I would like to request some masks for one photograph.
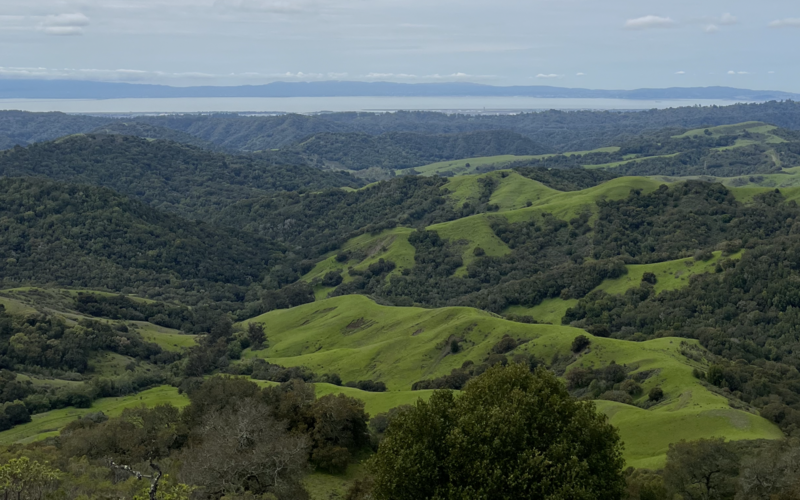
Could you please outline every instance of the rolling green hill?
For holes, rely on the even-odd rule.
[[[373,401],[393,397],[393,403],[409,402],[414,395],[406,393],[414,381],[447,374],[467,361],[481,363],[505,334],[525,342],[512,353],[529,353],[549,360],[556,354],[568,356],[572,340],[583,331],[567,327],[546,325],[526,325],[507,321],[485,312],[468,308],[422,309],[379,306],[365,297],[345,296],[326,300],[289,310],[272,312],[249,321],[263,323],[270,337],[270,349],[245,353],[245,358],[260,356],[273,363],[289,366],[306,366],[316,371],[339,373],[344,381],[370,379],[384,381],[392,392],[370,396],[374,408],[382,408]],[[617,426],[626,442],[626,458],[629,465],[641,467],[662,466],[668,443],[718,435],[732,439],[774,439],[782,435],[774,425],[752,413],[731,407],[725,397],[711,391],[691,375],[694,367],[704,368],[704,362],[684,357],[680,339],[660,339],[639,343],[591,337],[592,345],[590,352],[571,359],[569,366],[604,366],[612,361],[632,367],[637,371],[655,370],[656,374],[644,382],[645,391],[659,384],[668,396],[662,403],[646,410],[634,406],[603,402],[599,405]],[[450,354],[446,347],[451,338],[458,338],[464,349],[457,354]],[[324,387],[323,392],[339,390],[332,387]]]

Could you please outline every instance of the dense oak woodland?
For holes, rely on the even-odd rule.
[[[247,233],[237,232],[183,219],[154,209],[104,188],[60,184],[50,181],[30,179],[1,179],[0,184],[0,245],[4,259],[0,261],[0,273],[5,287],[33,283],[103,289],[163,298],[177,297],[191,304],[211,300],[230,310],[242,309],[245,303],[264,304],[284,300],[275,296],[279,287],[293,282],[299,277],[290,265],[298,259],[292,259],[281,244]]]
[[[22,144],[0,154],[0,296],[15,307],[0,307],[0,431],[24,424],[41,413],[169,384],[188,397],[190,406],[127,409],[118,419],[90,412],[40,444],[0,449],[0,490],[20,498],[146,498],[147,481],[127,480],[125,465],[158,478],[159,498],[309,499],[302,479],[312,470],[339,473],[376,451],[361,479],[352,483],[346,499],[523,496],[536,487],[541,498],[735,498],[792,499],[800,491],[797,440],[770,443],[709,440],[671,445],[664,471],[622,470],[618,435],[584,398],[631,404],[645,380],[616,363],[567,369],[567,361],[512,353],[521,343],[506,335],[483,360],[414,383],[413,389],[458,389],[465,394],[437,393],[430,402],[369,416],[363,402],[341,395],[316,397],[313,382],[380,392],[387,390],[383,380],[343,380],[338,374],[246,357],[271,345],[269,328],[239,320],[315,301],[315,285],[324,285],[332,296],[362,293],[387,306],[470,306],[526,323],[537,318],[507,314],[509,306],[533,307],[548,299],[573,300],[560,322],[592,333],[572,340],[572,354],[585,353],[600,336],[632,342],[679,336],[680,354],[702,366],[692,376],[734,406],[759,413],[795,440],[800,434],[800,207],[780,190],[766,190],[744,201],[720,183],[686,179],[648,191],[634,189],[617,199],[598,199],[567,217],[532,209],[529,217],[508,219],[493,199],[509,175],[519,174],[562,192],[588,189],[624,175],[723,176],[767,174],[800,163],[799,105],[790,102],[628,113],[549,113],[476,117],[423,113],[258,117],[230,115],[146,117],[123,121],[53,114],[0,113],[0,145]],[[348,173],[316,168],[317,163],[334,163],[355,170],[377,166],[392,168],[467,155],[577,150],[612,144],[621,149],[529,160],[479,178],[471,200],[458,202],[442,177],[401,176],[368,186]],[[654,293],[658,278],[649,272],[626,293],[616,295],[594,290],[606,280],[626,276],[630,265],[685,259],[698,267],[713,257],[712,273],[693,275],[682,288]],[[342,251],[349,239],[402,227],[414,252],[413,265],[403,268],[389,258],[372,261],[364,250]],[[464,240],[447,238],[429,226],[476,215],[510,251],[492,255],[477,247],[465,264]],[[703,133],[680,137],[688,126],[739,122],[757,118],[788,128],[757,132]],[[147,340],[146,330],[155,326],[194,336],[189,348],[170,350]],[[300,279],[325,258],[347,266],[310,283]],[[657,386],[645,395],[644,409],[665,397]],[[126,361],[116,373],[103,368],[100,357]],[[531,427],[564,430],[563,434],[531,437]],[[535,448],[564,467],[549,467],[528,450]],[[462,348],[456,338],[439,346],[443,356]],[[512,470],[524,471],[517,483],[506,480]],[[553,395],[545,404],[531,387]],[[493,428],[503,439],[487,437],[483,428]],[[609,170],[580,167],[620,163]],[[493,413],[475,411],[482,403],[493,407]],[[487,460],[503,472],[492,475]],[[435,457],[424,469],[413,465]]]
[[[136,197],[157,208],[178,213],[191,218],[206,218],[236,200],[263,195],[271,191],[284,190],[311,190],[337,186],[361,186],[361,182],[344,173],[322,171],[303,165],[290,166],[274,164],[269,158],[225,155],[169,141],[154,141],[130,136],[101,134],[68,137],[54,142],[37,144],[0,153],[0,175],[10,177],[28,176],[108,187],[127,195]]]

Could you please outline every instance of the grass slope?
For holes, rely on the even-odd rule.
[[[474,259],[473,250],[477,247],[483,248],[487,255],[498,256],[510,253],[508,246],[494,234],[490,226],[490,218],[495,217],[505,217],[512,222],[526,221],[542,213],[546,212],[564,220],[568,220],[579,215],[584,211],[596,212],[596,202],[600,200],[616,200],[626,198],[632,189],[639,189],[646,193],[654,191],[665,182],[643,177],[621,177],[581,191],[567,192],[558,191],[509,171],[499,171],[483,175],[496,177],[498,185],[490,201],[497,204],[501,208],[496,212],[479,214],[430,226],[428,229],[437,231],[441,237],[456,241],[465,241],[462,257],[465,267]],[[464,202],[478,198],[478,176],[455,179],[444,186],[452,192],[448,196],[458,206]],[[466,268],[462,267],[459,271],[463,272]]]
[[[29,443],[56,435],[61,428],[70,422],[88,413],[103,412],[110,417],[119,416],[124,409],[144,405],[150,407],[168,403],[178,407],[183,407],[189,404],[188,398],[179,394],[176,388],[169,386],[161,386],[133,395],[114,398],[105,398],[95,401],[91,408],[81,409],[70,407],[34,415],[30,423],[19,425],[9,430],[0,432],[0,445],[6,445],[14,443]]]
[[[350,240],[339,250],[330,254],[324,259],[316,264],[314,268],[301,278],[302,280],[311,283],[321,279],[330,271],[340,271],[346,283],[354,278],[348,274],[348,268],[352,267],[357,270],[365,270],[372,264],[377,262],[381,259],[389,260],[397,264],[393,274],[399,273],[405,268],[410,268],[414,266],[415,249],[408,241],[409,235],[415,230],[411,228],[401,227],[389,230],[385,230],[376,235],[370,234],[364,234]],[[317,284],[315,290],[317,300],[324,299],[334,289]],[[351,259],[339,263],[336,258],[339,254],[347,252],[365,255],[363,259]]]
[[[501,156],[479,157],[439,162],[411,169],[397,170],[396,173],[400,175],[414,171],[419,175],[431,176],[433,175],[448,174],[448,176],[455,176],[476,174],[479,168],[487,166],[500,167],[514,162],[540,158],[545,158],[552,155],[518,156],[511,155],[499,155]]]
[[[399,175],[415,172],[419,175],[431,176],[432,175],[444,175],[452,177],[477,174],[480,168],[489,166],[495,168],[500,168],[509,164],[522,161],[536,159],[541,159],[556,156],[556,154],[545,154],[541,155],[522,156],[506,155],[470,158],[440,162],[435,163],[411,169],[406,169],[396,170],[395,173]],[[573,155],[582,156],[591,153],[614,152],[619,151],[620,147],[605,147],[587,151],[582,151],[568,152],[563,154],[568,156]]]
[[[674,290],[688,286],[689,280],[693,275],[713,272],[717,263],[724,258],[737,259],[741,257],[742,251],[736,254],[723,257],[721,251],[716,251],[708,262],[696,261],[692,258],[687,258],[657,263],[637,265],[627,265],[628,273],[616,279],[606,280],[594,289],[604,291],[610,294],[623,294],[628,290],[640,286],[644,273],[650,272],[655,274],[658,279],[653,289],[658,293],[667,290]],[[528,315],[533,317],[537,322],[558,325],[568,309],[577,305],[578,299],[565,300],[558,298],[551,298],[546,300],[534,307],[512,306],[503,311],[505,314]]]
[[[573,364],[602,366],[613,360],[642,370],[655,369],[659,372],[644,383],[645,393],[653,386],[660,385],[666,393],[665,401],[653,409],[645,410],[633,406],[601,404],[626,439],[626,459],[631,466],[654,467],[663,463],[668,442],[707,436],[721,436],[731,439],[780,438],[781,432],[766,420],[745,411],[731,408],[725,398],[711,392],[692,376],[692,368],[699,365],[679,353],[680,340],[668,338],[639,343],[592,337],[581,330],[563,326],[522,324],[506,321],[492,314],[469,308],[420,309],[379,306],[364,296],[344,296],[302,306],[289,310],[275,311],[251,320],[266,325],[271,348],[256,352],[245,351],[244,358],[263,357],[271,362],[287,366],[304,365],[319,373],[338,372],[344,381],[371,379],[384,381],[392,392],[407,392],[414,381],[446,374],[466,361],[482,362],[495,344],[506,334],[527,341],[513,352],[527,352],[549,361],[555,354],[568,355],[571,342],[579,334],[588,335],[593,343],[588,353],[574,360]],[[667,435],[654,440],[648,437],[661,433],[664,424],[676,415],[686,420]],[[455,355],[449,354],[446,344],[453,336],[460,339],[463,350]],[[322,387],[318,391],[342,391],[342,388]],[[374,398],[388,398],[393,393],[388,393]]]

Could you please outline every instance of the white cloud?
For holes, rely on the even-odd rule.
[[[674,27],[677,23],[669,17],[663,17],[652,15],[627,20],[625,24],[625,28],[638,30],[656,28],[667,28]]]
[[[679,75],[683,75],[687,73],[684,71],[678,71],[674,74]]]
[[[491,75],[471,75],[461,72],[443,75],[439,74],[420,75],[403,73],[391,73],[371,72],[360,78],[371,80],[378,79],[418,80],[459,80],[472,79],[470,80],[480,79],[495,78]]]
[[[283,0],[214,0],[214,7],[224,10],[234,11],[257,12],[280,14],[297,14],[317,10],[319,2],[312,0],[291,0],[287,1]]]
[[[52,15],[45,17],[39,27],[40,31],[50,35],[61,36],[76,36],[84,34],[84,28],[90,24],[90,19],[85,15],[81,13],[72,13],[68,14]]]
[[[719,32],[719,27],[713,24],[709,25],[704,28],[705,33],[712,34]]]
[[[800,18],[785,18],[787,19],[776,20],[770,23],[768,27],[774,28],[778,28],[791,27],[800,28]]]
[[[541,74],[541,73],[536,76],[536,78],[547,79],[562,78],[563,76],[564,75],[554,74]]]
[[[585,76],[585,73],[580,72],[575,75],[577,76]]]
[[[717,21],[718,24],[726,26],[738,24],[738,20],[736,17],[729,13],[724,13]]]
[[[728,75],[745,75],[750,74],[749,72],[745,71],[732,71],[732,70],[727,72]]]

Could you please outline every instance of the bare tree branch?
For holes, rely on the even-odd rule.
[[[149,464],[152,469],[156,471],[156,474],[151,476],[145,475],[140,472],[133,469],[130,466],[122,464],[117,464],[112,460],[110,463],[110,467],[114,469],[121,470],[130,474],[137,478],[137,480],[141,480],[144,478],[151,479],[151,484],[149,492],[149,496],[150,500],[157,500],[157,494],[159,483],[163,475],[161,468],[151,460]]]

